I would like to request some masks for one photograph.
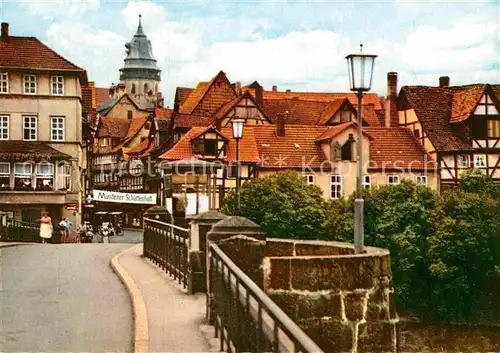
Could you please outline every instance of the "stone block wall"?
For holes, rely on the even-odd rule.
[[[264,261],[264,288],[267,293],[325,352],[396,352],[397,344],[397,317],[394,304],[389,252],[383,249],[367,248],[366,254],[354,254],[353,246],[345,243],[333,242],[266,239],[266,257]]]

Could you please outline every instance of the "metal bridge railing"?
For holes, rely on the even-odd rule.
[[[144,256],[150,259],[164,270],[186,288],[187,286],[188,262],[188,248],[189,230],[175,225],[147,218],[144,218]]]
[[[3,240],[13,242],[40,242],[41,240],[39,235],[40,229],[40,225],[36,223],[21,221],[17,221],[12,219],[8,219],[5,226],[1,225],[0,226]]]
[[[323,352],[286,314],[239,268],[229,258],[215,243],[209,243],[210,267],[209,271],[210,281],[210,300],[216,333],[221,342],[220,351],[237,352]]]

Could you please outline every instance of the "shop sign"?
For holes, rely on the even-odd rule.
[[[78,205],[65,205],[65,209],[68,210],[73,211],[77,211],[78,209]]]
[[[156,205],[156,193],[126,193],[114,192],[102,190],[93,190],[93,201],[110,202],[120,203],[141,204],[149,204]]]

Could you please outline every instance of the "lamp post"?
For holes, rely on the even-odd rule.
[[[363,54],[362,52],[363,44],[360,44],[360,54],[351,54],[346,57],[348,69],[350,85],[350,90],[355,91],[358,99],[357,144],[357,177],[355,205],[355,225],[354,244],[356,253],[362,253],[364,250],[364,206],[362,180],[363,180],[363,150],[362,129],[363,113],[362,104],[363,94],[371,89],[372,78],[373,74],[374,62],[377,55]]]
[[[243,119],[234,119],[232,122],[233,133],[233,137],[236,142],[236,156],[237,164],[236,187],[236,206],[237,214],[240,215],[240,199],[241,177],[241,169],[239,151],[239,142],[242,137],[243,133],[243,129],[244,121]]]

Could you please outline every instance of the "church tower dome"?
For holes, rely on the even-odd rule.
[[[161,71],[157,65],[157,61],[154,57],[151,42],[147,37],[142,27],[141,18],[139,14],[139,22],[137,30],[131,41],[125,44],[126,50],[126,55],[123,66],[120,70],[120,82],[125,85],[125,90],[132,98],[136,100],[139,105],[151,105],[161,99],[160,85],[161,77]]]

